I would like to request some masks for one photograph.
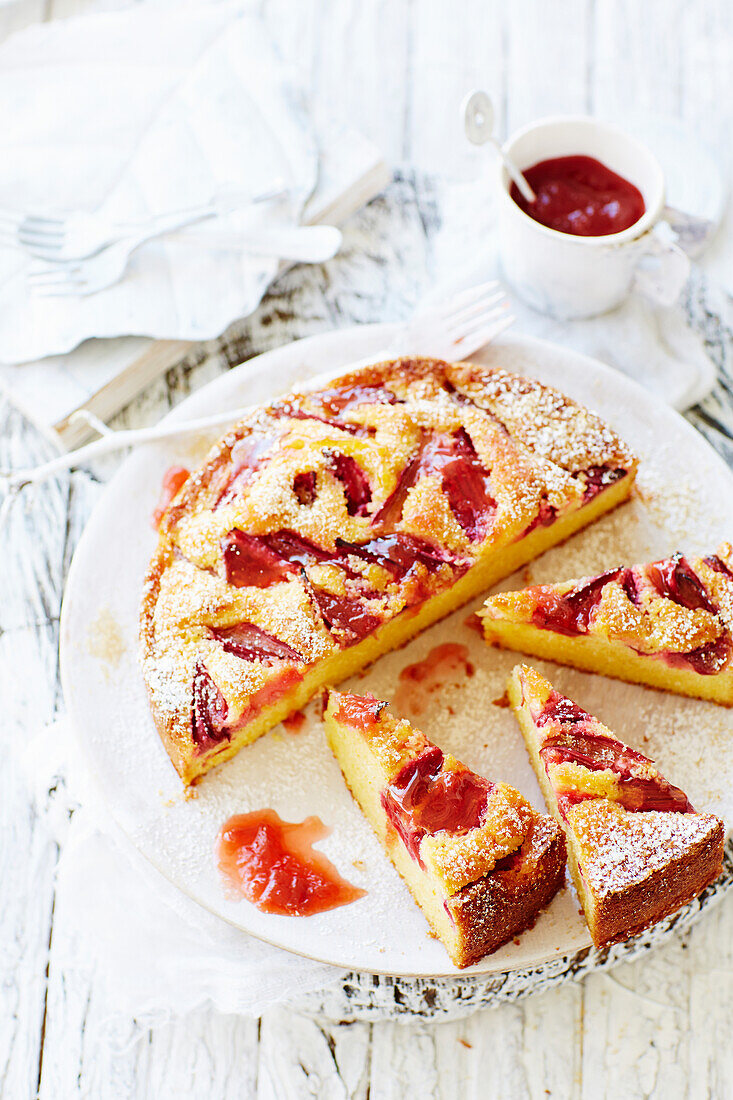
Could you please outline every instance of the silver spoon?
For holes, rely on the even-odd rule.
[[[536,195],[521,172],[509,157],[493,134],[494,120],[494,111],[492,102],[488,94],[480,90],[475,90],[464,99],[462,106],[465,133],[469,141],[475,145],[492,144],[499,153],[510,177],[516,185],[527,202],[532,203],[536,202]]]

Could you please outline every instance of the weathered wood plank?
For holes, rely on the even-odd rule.
[[[476,0],[456,4],[448,0],[411,8],[412,63],[410,73],[410,97],[405,144],[411,164],[423,171],[434,172],[451,179],[472,179],[486,168],[487,153],[469,144],[465,137],[458,108],[464,96],[475,88],[483,88],[491,94],[496,113],[498,132],[505,115],[507,87],[507,60],[504,53],[502,7]]]
[[[257,1021],[205,1011],[188,1014],[145,1028],[116,1014],[114,1004],[94,977],[69,968],[61,982],[49,994],[49,1027],[40,1100],[52,1100],[77,1096],[105,1100],[179,1100],[182,1096],[194,1100],[242,1100],[256,1095],[258,1032]]]
[[[689,973],[683,941],[675,937],[666,945],[638,962],[618,967],[613,973],[592,975],[585,981],[585,1010],[583,1036],[583,1098],[589,1100],[616,1097],[663,1099],[672,1096],[685,1096],[690,1080],[689,1043]]]
[[[710,913],[705,922],[691,930],[687,947],[687,968],[689,975],[689,1040],[690,1096],[711,1097],[729,1100],[733,1097],[733,1047],[730,1042],[731,1024],[733,1017],[733,897],[729,896]]]
[[[554,114],[581,113],[589,109],[589,70],[593,56],[592,34],[593,22],[591,0],[571,0],[554,8],[550,19],[536,4],[518,3],[504,5],[506,65],[507,70],[506,115],[507,134],[538,117]]]
[[[303,1100],[306,1096],[320,1100],[360,1100],[369,1096],[368,1085],[369,1025],[360,1023],[321,1026],[312,1020],[282,1007],[266,1012],[261,1019],[257,1100]]]
[[[681,35],[679,21],[683,5],[672,7],[664,0],[649,0],[641,6],[630,0],[596,0],[593,37],[594,63],[591,81],[593,110],[603,117],[632,116],[639,112],[679,115],[682,104]]]
[[[33,734],[53,717],[56,698],[58,621],[61,594],[67,485],[63,480],[41,487],[16,500],[0,533],[0,697],[4,703],[0,742],[4,747],[5,766],[0,773],[0,881],[3,889],[0,924],[0,1094],[19,1099],[36,1093],[44,1032],[48,952],[52,919],[56,846],[46,821],[39,817],[29,795],[28,778],[20,761]],[[30,465],[49,457],[53,450],[4,399],[0,397],[0,467]]]

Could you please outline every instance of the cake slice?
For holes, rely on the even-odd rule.
[[[612,569],[599,575],[494,595],[487,600],[480,613],[487,642],[617,678],[733,706],[733,548],[726,542],[713,554],[703,557],[677,555],[652,563]]]
[[[141,617],[142,664],[155,724],[183,781],[190,784],[296,710],[321,689],[351,675],[629,497],[637,462],[620,438],[595,415],[539,382],[493,368],[465,363],[404,359],[375,365],[253,411],[215,446],[204,465],[187,479],[160,518],[159,541],[146,578]]]
[[[570,868],[594,944],[601,946],[626,939],[669,915],[697,895],[721,873],[725,825],[714,814],[696,812],[684,792],[662,777],[649,759],[617,739],[605,726],[569,699],[559,694],[545,678],[528,666],[517,665],[510,676],[508,694],[549,809],[565,830]]]
[[[407,721],[396,719],[376,697],[327,692],[325,715],[326,735],[349,787],[390,858],[457,967],[469,966],[531,925],[564,882],[565,846],[562,831],[549,816],[539,815],[518,792],[506,784],[489,782],[434,745]]]

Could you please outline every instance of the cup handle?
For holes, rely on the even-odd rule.
[[[668,224],[675,238],[676,242],[688,256],[694,259],[698,257],[711,241],[717,230],[717,223],[711,219],[689,214],[671,206],[666,206],[662,214],[662,220]]]
[[[690,270],[690,260],[687,254],[676,244],[664,238],[654,230],[647,234],[637,264],[634,277],[634,287],[646,298],[656,304],[663,306],[671,306],[676,302],[689,276]]]

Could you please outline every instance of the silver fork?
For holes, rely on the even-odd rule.
[[[118,241],[94,256],[83,260],[50,265],[28,272],[27,281],[33,295],[44,297],[86,297],[116,284],[123,277],[133,252],[147,241],[171,232],[180,227],[180,220],[173,220],[167,224]],[[298,262],[321,263],[333,257],[342,244],[341,230],[333,226],[315,225],[311,226],[289,226],[247,230],[228,235],[228,245],[241,248],[251,254]],[[190,224],[188,217],[184,224]]]
[[[388,347],[375,353],[362,363],[371,363],[401,355],[417,355],[448,359],[465,359],[494,339],[513,322],[508,302],[498,283],[493,281],[470,288],[443,301],[419,309]],[[85,410],[80,410],[79,416],[101,433],[102,437],[74,451],[63,454],[38,467],[24,470],[1,470],[0,474],[11,497],[28,485],[36,484],[56,475],[84,465],[92,460],[124,448],[232,424],[247,414],[252,406],[247,406],[195,420],[159,424],[149,428],[112,431]],[[332,373],[333,378],[359,367],[361,363],[342,365]]]
[[[217,215],[227,214],[240,207],[271,201],[286,195],[287,189],[278,181],[273,188],[255,195],[233,190],[224,192],[208,201],[160,215],[124,222],[116,222],[100,214],[78,211],[66,213],[44,212],[28,212],[0,209],[0,247],[18,247],[33,257],[52,262],[60,262],[83,259],[97,254],[103,249],[124,237],[154,229],[159,222],[169,217],[188,216],[192,222]]]

